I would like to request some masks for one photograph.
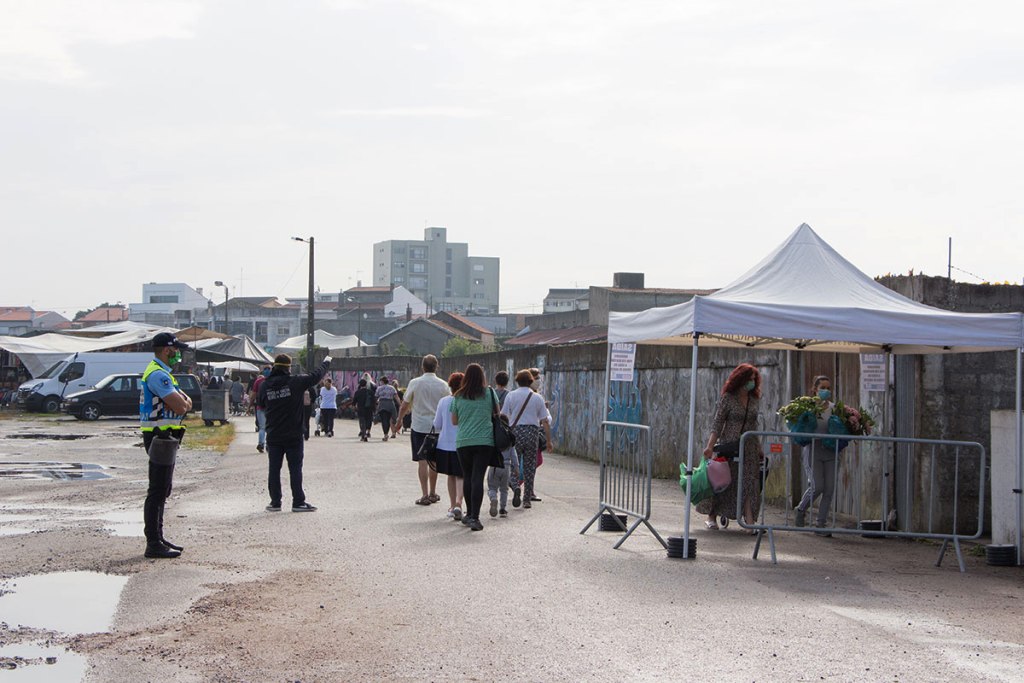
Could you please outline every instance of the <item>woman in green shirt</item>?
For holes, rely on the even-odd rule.
[[[472,362],[466,368],[462,384],[451,401],[450,408],[452,424],[459,427],[456,442],[456,450],[464,473],[463,490],[467,512],[462,522],[475,532],[483,529],[479,516],[484,493],[484,478],[494,447],[491,416],[496,413],[498,408],[493,391],[488,390],[483,367]]]

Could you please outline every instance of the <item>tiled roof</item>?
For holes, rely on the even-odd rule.
[[[0,314],[0,321],[9,322],[29,322],[33,320],[35,313],[30,309],[24,310],[13,309],[15,310],[9,310]]]
[[[508,346],[556,345],[589,342],[602,341],[607,339],[607,327],[590,325],[570,328],[551,330],[542,330],[528,333],[506,340],[503,344]]]
[[[443,312],[437,316],[449,316],[470,328],[483,334],[492,334],[492,331],[479,325],[460,315],[449,312]],[[436,317],[431,319],[436,320]]]
[[[129,313],[127,308],[118,306],[108,306],[106,307],[100,307],[79,318],[76,322],[82,323],[93,322],[116,322],[128,320]]]

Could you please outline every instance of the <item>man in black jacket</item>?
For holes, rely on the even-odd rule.
[[[259,402],[265,407],[266,421],[266,445],[269,461],[268,485],[271,501],[265,510],[273,512],[280,511],[282,495],[280,477],[281,468],[284,460],[288,463],[293,512],[310,512],[318,509],[306,501],[302,485],[302,466],[304,451],[304,438],[302,420],[304,411],[303,394],[322,379],[330,366],[331,357],[327,356],[317,369],[308,374],[290,375],[291,359],[286,353],[275,356],[274,368],[259,389]]]

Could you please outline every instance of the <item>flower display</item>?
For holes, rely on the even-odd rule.
[[[815,420],[820,416],[826,405],[817,398],[809,396],[801,396],[796,398],[778,410],[777,414],[783,418],[789,428],[791,428],[797,424],[806,413],[813,413]]]
[[[833,411],[833,415],[839,418],[850,435],[870,435],[872,430],[876,423],[873,417],[862,407],[855,408],[845,404],[841,401],[836,401]]]

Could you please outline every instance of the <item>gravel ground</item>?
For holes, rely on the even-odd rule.
[[[179,456],[174,493],[167,506],[166,535],[187,548],[176,560],[144,560],[140,523],[135,536],[111,534],[108,518],[140,521],[146,476],[141,441],[132,422],[101,420],[98,424],[46,418],[29,421],[0,420],[0,463],[46,460],[102,464],[111,478],[91,481],[30,481],[0,477],[0,580],[56,571],[86,570],[128,576],[109,633],[71,635],[0,624],[0,647],[40,641],[61,644],[86,657],[86,681],[588,680],[865,681],[1020,681],[1024,665],[1024,576],[1019,568],[995,568],[969,553],[967,574],[959,574],[954,556],[935,568],[936,545],[909,541],[778,533],[779,565],[751,558],[753,540],[737,528],[708,533],[694,515],[697,560],[670,560],[651,534],[641,530],[614,551],[615,533],[580,530],[597,509],[598,472],[595,464],[549,455],[537,476],[540,501],[531,510],[511,509],[509,519],[483,518],[484,531],[475,533],[444,518],[447,505],[415,506],[419,493],[407,439],[359,443],[354,422],[339,421],[336,438],[309,441],[305,469],[307,497],[321,509],[312,514],[266,513],[265,457],[255,451],[256,436],[240,418],[239,435],[226,455],[186,450]],[[655,482],[652,522],[663,536],[681,534],[682,499],[674,482]],[[54,435],[80,435],[88,438],[54,441]]]

